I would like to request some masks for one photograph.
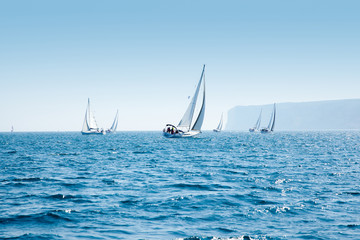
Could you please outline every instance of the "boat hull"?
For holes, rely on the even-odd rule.
[[[266,128],[263,129],[262,128],[260,132],[266,134],[267,133],[271,133],[272,131]]]
[[[90,131],[88,132],[81,132],[83,136],[84,135],[104,135],[107,133],[104,131],[101,132],[97,131]]]
[[[220,132],[222,130],[217,129],[213,129],[214,132]]]
[[[163,132],[163,136],[167,137],[168,138],[186,138],[193,137],[201,133],[202,132],[194,131],[190,131],[188,132],[181,132],[172,134],[167,132]]]

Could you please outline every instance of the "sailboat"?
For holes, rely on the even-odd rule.
[[[107,128],[106,133],[114,133],[116,131],[118,123],[118,110],[117,110],[114,121],[113,122],[112,126],[108,129]]]
[[[261,133],[270,133],[274,131],[275,124],[276,110],[276,106],[274,102],[274,105],[270,120],[268,126],[269,127],[263,128],[261,129]]]
[[[15,132],[14,131],[14,127],[12,125],[11,129],[11,133]]]
[[[254,126],[254,127],[249,129],[249,132],[255,132],[259,131],[261,122],[262,108],[259,115],[259,116]]]
[[[88,99],[88,103],[85,115],[85,117],[81,133],[84,135],[95,134],[100,134],[102,135],[107,133],[102,129],[98,128],[95,118],[93,114],[90,109],[90,99]]]
[[[196,90],[185,113],[177,126],[171,124],[167,124],[163,130],[163,136],[170,138],[175,138],[192,137],[200,133],[201,133],[201,127],[203,123],[205,112],[205,66],[204,64],[200,79],[197,85]],[[202,93],[201,105],[200,109],[197,114],[194,114],[199,94],[201,88],[203,89]]]
[[[222,112],[221,118],[219,124],[216,129],[213,129],[214,132],[220,132],[222,130],[223,122],[223,114]]]

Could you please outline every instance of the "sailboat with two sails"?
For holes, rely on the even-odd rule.
[[[95,119],[94,115],[91,110],[90,107],[90,99],[88,99],[88,103],[86,111],[82,129],[81,133],[84,135],[93,135],[98,134],[102,135],[106,134],[106,130],[105,132],[104,130],[99,128]]]
[[[276,115],[276,106],[274,102],[273,110],[270,118],[270,120],[268,126],[269,127],[263,128],[261,129],[261,133],[270,133],[274,131]]]
[[[202,71],[200,79],[197,85],[196,90],[185,113],[177,126],[171,124],[167,124],[163,130],[163,136],[170,138],[179,138],[192,137],[201,133],[201,127],[203,123],[205,112],[205,66],[204,64]],[[195,110],[199,96],[199,92],[202,96],[199,101],[200,106],[200,110],[195,114]],[[202,92],[201,91],[202,88]]]
[[[259,115],[259,116],[254,126],[255,127],[250,128],[249,131],[250,132],[255,132],[259,131],[261,122],[262,108]]]
[[[213,129],[214,132],[220,132],[222,130],[223,124],[223,113],[222,113],[219,124],[217,127],[218,128]]]
[[[108,129],[107,128],[106,133],[110,133],[108,134],[116,132],[117,127],[118,123],[118,110],[117,110],[114,121],[113,122],[112,126]]]

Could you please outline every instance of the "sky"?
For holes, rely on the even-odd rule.
[[[99,1],[88,0],[84,1],[13,0],[0,2],[0,131],[10,131],[12,125],[16,131],[81,131],[88,98],[100,127],[109,128],[118,108],[119,112],[118,131],[148,130],[161,131],[166,123],[177,124],[185,111],[201,74],[202,66],[206,63],[206,112],[203,129],[214,129],[218,124],[221,114],[238,105],[259,105],[277,102],[295,102],[360,98],[360,1],[306,0],[259,1],[237,0],[211,1],[207,0],[187,1],[119,1],[115,0]]]

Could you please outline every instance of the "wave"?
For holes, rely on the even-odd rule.
[[[205,190],[210,191],[213,189],[210,186],[206,185],[195,184],[191,184],[179,183],[180,184],[174,184],[169,186],[172,187],[184,189],[197,190]]]
[[[150,151],[133,151],[134,154],[152,154],[152,152]]]
[[[252,237],[247,235],[242,235],[244,236],[234,237],[224,237],[226,238],[212,236],[208,237],[199,236],[195,236],[183,238],[176,238],[176,240],[263,240],[272,239],[274,238],[269,238],[264,236],[260,237],[254,236],[256,237]],[[230,232],[232,232],[231,230]]]
[[[18,215],[10,217],[4,218],[0,218],[0,223],[3,224],[9,224],[16,223],[23,224],[28,223],[33,224],[34,222],[43,223],[47,223],[51,224],[53,223],[57,223],[60,221],[73,222],[72,218],[68,217],[67,214],[72,213],[77,211],[70,209],[66,209],[64,210],[58,210],[48,211],[40,213],[27,215]]]
[[[347,194],[355,196],[359,196],[360,194],[360,192],[344,192]]]
[[[68,201],[68,200],[75,203],[91,203],[93,202],[89,199],[87,199],[81,195],[71,195],[57,194],[53,194],[55,195],[50,195],[45,197],[45,198],[53,200]]]
[[[76,152],[74,153],[57,153],[53,155],[64,156],[76,156],[81,154]]]
[[[3,238],[1,239],[8,240],[53,240],[64,239],[58,235],[50,234],[37,234],[27,233],[22,235],[13,237]]]
[[[41,181],[41,178],[35,177],[31,178],[18,178],[12,179],[12,181],[17,182],[34,182]]]
[[[16,154],[18,152],[15,150],[11,150],[5,153],[9,154]]]

